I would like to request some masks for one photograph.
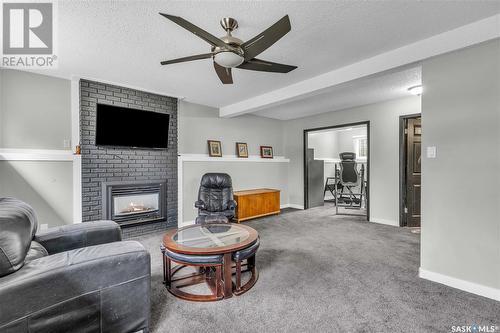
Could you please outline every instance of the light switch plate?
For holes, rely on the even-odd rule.
[[[426,154],[427,158],[436,158],[436,147],[434,146],[431,146],[427,147],[427,152]]]
[[[48,224],[41,224],[40,227],[41,232],[42,231],[48,229]]]
[[[67,140],[67,139],[63,141],[63,144],[64,148],[70,148],[71,144],[70,145],[70,140]]]

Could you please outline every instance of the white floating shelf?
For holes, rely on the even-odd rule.
[[[34,149],[17,149],[5,148],[0,150],[0,160],[9,161],[72,161],[80,156],[76,155],[75,156],[71,150],[56,150]]]
[[[248,162],[271,163],[289,163],[290,161],[289,159],[282,156],[276,156],[272,159],[266,158],[262,158],[257,155],[251,155],[247,158],[240,158],[235,155],[228,155],[221,157],[211,157],[206,154],[180,154],[178,157],[179,160],[185,162]]]

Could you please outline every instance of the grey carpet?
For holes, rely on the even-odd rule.
[[[136,238],[148,248],[152,256],[152,332],[451,332],[451,325],[500,325],[500,302],[491,300],[418,278],[419,256],[419,235],[412,233],[407,229],[368,223],[361,217],[333,216],[331,208],[315,208],[305,211],[288,212],[279,216],[264,218],[245,223],[259,231],[261,243],[257,258],[260,277],[254,288],[242,296],[211,303],[197,303],[180,300],[169,294],[162,285],[161,258],[159,247],[162,235],[158,234]]]

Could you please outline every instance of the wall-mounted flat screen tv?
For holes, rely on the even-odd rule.
[[[115,146],[124,147],[164,149],[168,147],[169,115],[162,113],[147,111],[104,104],[97,104],[96,129],[96,134],[95,141],[97,146]]]

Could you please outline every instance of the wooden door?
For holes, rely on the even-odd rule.
[[[406,161],[406,204],[405,209],[407,226],[412,227],[420,227],[421,215],[421,136],[422,132],[421,123],[421,118],[411,118],[407,120]]]

